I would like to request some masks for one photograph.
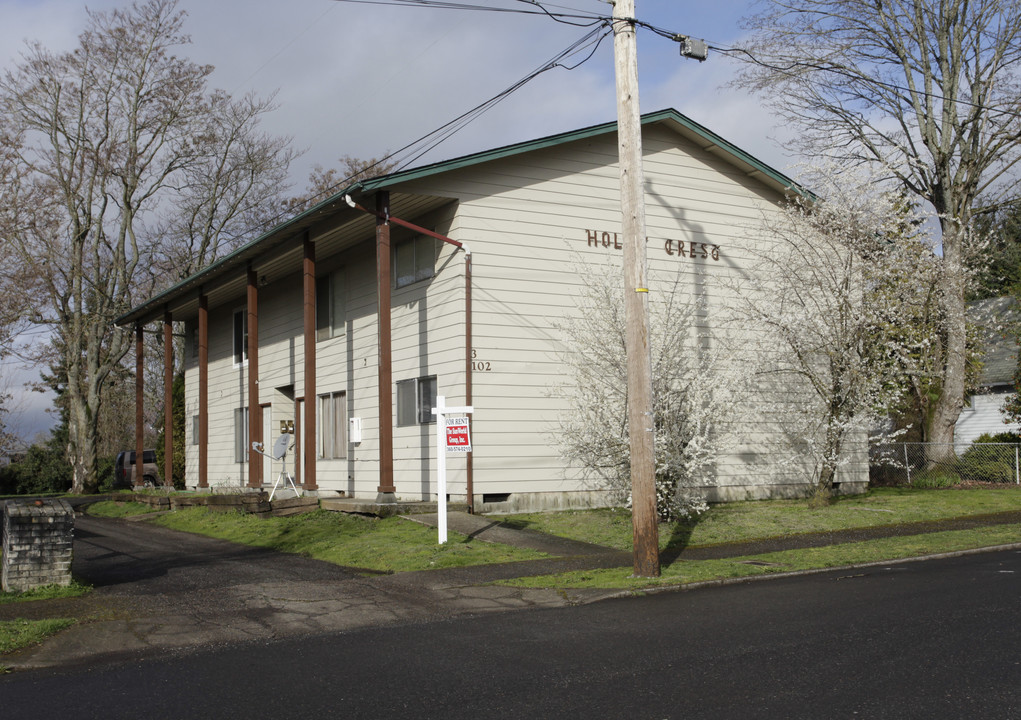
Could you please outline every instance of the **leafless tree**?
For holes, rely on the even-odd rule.
[[[880,167],[890,180],[929,205],[936,214],[942,231],[939,312],[942,324],[937,398],[928,417],[927,437],[934,442],[950,444],[964,400],[967,350],[965,303],[967,253],[973,241],[972,222],[976,215],[992,209],[1016,193],[1018,161],[1021,157],[1021,88],[1017,69],[1021,56],[1021,4],[1015,0],[882,0],[864,3],[853,0],[768,0],[764,11],[747,21],[755,35],[743,57],[749,62],[738,84],[760,91],[800,132],[791,143],[799,153],[831,157],[844,164]]]
[[[221,92],[215,92],[206,102],[206,112],[192,148],[195,157],[180,170],[181,185],[167,219],[159,230],[161,261],[167,271],[163,276],[166,282],[185,278],[257,236],[273,220],[265,217],[280,200],[283,191],[288,187],[287,172],[296,153],[290,148],[290,138],[274,136],[258,131],[260,117],[274,108],[272,101],[248,95],[236,100]]]
[[[309,174],[306,192],[288,200],[283,209],[284,214],[295,214],[303,211],[326,199],[358,181],[385,175],[397,169],[398,163],[387,154],[380,158],[373,158],[363,160],[347,155],[340,158],[338,168],[326,168],[319,164],[314,165]]]
[[[0,104],[10,149],[23,181],[7,189],[10,220],[6,236],[18,259],[40,282],[40,296],[28,319],[49,327],[66,381],[65,398],[69,433],[68,452],[76,493],[96,489],[99,428],[104,390],[133,346],[131,334],[112,325],[112,320],[155,287],[156,243],[152,231],[161,225],[160,214],[181,198],[201,196],[202,167],[214,167],[215,145],[230,136],[231,112],[240,109],[240,132],[252,132],[251,117],[258,115],[259,101],[233,103],[206,90],[212,67],[195,64],[174,54],[188,39],[182,32],[184,17],[173,0],[149,0],[107,13],[93,12],[75,50],[57,55],[38,44],[29,44],[19,63],[0,77]]]

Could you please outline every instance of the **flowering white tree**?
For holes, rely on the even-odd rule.
[[[721,371],[723,348],[704,326],[707,311],[705,277],[695,292],[681,291],[676,280],[657,282],[653,273],[650,315],[657,508],[661,520],[672,520],[699,514],[707,508],[705,489],[715,484],[714,467],[725,436],[719,429],[729,416],[735,394],[734,385]],[[560,420],[561,451],[566,459],[582,468],[587,478],[618,501],[631,506],[630,458],[627,416],[627,379],[623,290],[616,267],[599,268],[582,265],[580,270],[587,287],[578,300],[578,313],[558,325],[566,343],[561,358],[568,370],[565,382],[554,391],[570,401],[570,410]],[[658,294],[655,287],[666,288]]]
[[[952,452],[952,441],[967,389],[968,340],[966,307],[968,254],[976,249],[975,218],[1014,200],[1021,180],[1021,116],[1016,112],[1021,98],[1021,4],[1015,0],[887,0],[871,2],[852,0],[764,0],[745,24],[754,32],[738,55],[749,62],[738,83],[759,92],[799,132],[792,134],[791,148],[804,156],[833,158],[847,168],[869,166],[928,207],[940,226],[940,291],[936,299],[939,342],[930,348],[930,354],[938,353],[923,419],[929,461],[940,460]]]
[[[773,448],[775,465],[788,468],[810,468],[813,475],[813,500],[827,502],[840,467],[866,459],[853,451],[863,445],[852,442],[885,425],[888,411],[898,403],[906,385],[901,380],[905,362],[926,354],[930,336],[903,331],[904,310],[928,289],[919,280],[920,263],[932,255],[924,232],[897,195],[856,194],[827,201],[796,200],[764,221],[764,230],[775,241],[755,257],[752,268],[738,286],[740,315],[754,341],[759,383],[775,388],[767,411],[777,426],[780,447]]]

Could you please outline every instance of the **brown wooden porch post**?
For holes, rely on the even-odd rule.
[[[252,488],[259,488],[262,484],[262,457],[251,447],[254,442],[262,443],[262,424],[259,391],[258,350],[258,273],[249,267],[247,274],[247,299],[246,303],[247,319],[247,365],[248,377],[247,388],[248,392],[249,444],[247,450],[249,462],[248,473],[249,477],[248,486]]]
[[[135,327],[136,375],[135,385],[136,393],[135,424],[135,446],[136,450],[134,472],[134,484],[137,488],[143,484],[144,464],[144,439],[143,432],[144,420],[143,407],[144,385],[143,342],[143,326],[139,321]]]
[[[199,411],[198,468],[198,488],[208,488],[208,351],[208,300],[204,292],[199,296],[198,327]]]
[[[303,406],[303,398],[296,398],[294,404],[294,414],[295,420],[294,435],[293,474],[296,485],[302,485],[302,420],[301,409]]]
[[[376,239],[378,322],[378,387],[380,462],[379,485],[377,489],[377,502],[396,502],[394,482],[393,461],[392,372],[391,327],[391,266],[389,207],[390,196],[388,191],[381,191],[376,194]]]
[[[169,310],[165,310],[163,322],[164,357],[164,453],[163,484],[170,487],[173,483],[173,458],[174,436],[173,409],[173,369],[174,363],[173,352],[172,315]]]
[[[304,458],[304,489],[309,492],[318,490],[316,478],[317,427],[316,422],[316,284],[316,267],[315,246],[306,233],[303,245],[304,256],[303,261],[304,385],[304,428],[305,440],[303,448]]]

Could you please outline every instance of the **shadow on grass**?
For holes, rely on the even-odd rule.
[[[669,529],[670,537],[660,553],[660,560],[661,566],[668,566],[679,559],[684,549],[688,547],[693,532],[698,523],[701,515],[690,519],[669,524],[661,525],[661,530]]]

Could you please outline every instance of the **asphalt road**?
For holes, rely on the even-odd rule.
[[[5,717],[146,718],[523,718],[1021,718],[1021,551],[1012,550],[608,601],[579,607],[519,611],[428,622],[415,622],[193,652],[185,651],[90,671],[39,671],[0,678],[0,701]]]

